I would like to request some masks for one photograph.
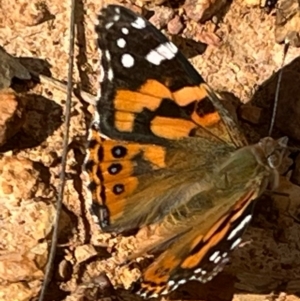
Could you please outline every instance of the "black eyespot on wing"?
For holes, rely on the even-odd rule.
[[[119,163],[115,163],[111,164],[108,168],[108,171],[111,175],[115,175],[119,173],[122,169],[122,165]]]
[[[127,151],[126,147],[120,145],[118,146],[114,146],[111,151],[112,154],[114,158],[119,159],[125,157],[127,153]]]
[[[124,192],[125,188],[123,184],[116,184],[115,186],[114,184],[113,190],[114,194],[119,195]]]

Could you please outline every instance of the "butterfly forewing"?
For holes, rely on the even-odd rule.
[[[107,6],[98,17],[99,24],[96,28],[98,36],[98,45],[102,52],[102,72],[103,80],[101,84],[101,97],[96,105],[101,115],[100,126],[101,132],[110,138],[145,143],[166,144],[167,140],[196,135],[201,135],[199,126],[214,134],[228,143],[232,143],[225,125],[208,96],[204,80],[185,58],[175,45],[171,42],[144,18],[135,14],[126,8],[118,6]]]

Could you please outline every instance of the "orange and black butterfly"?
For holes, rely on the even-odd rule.
[[[88,155],[86,159],[86,169],[90,177],[90,187],[92,195],[92,210],[103,231],[121,233],[128,230],[152,226],[154,236],[140,253],[160,252],[152,264],[143,271],[142,278],[135,291],[145,297],[154,297],[168,293],[189,280],[209,281],[227,264],[230,253],[240,244],[242,235],[251,218],[254,201],[269,185],[275,186],[278,178],[277,168],[280,163],[287,142],[286,138],[275,140],[268,137],[253,145],[248,145],[243,135],[216,95],[173,43],[171,42],[144,18],[121,6],[109,5],[99,13],[96,29],[98,36],[97,42],[102,54],[101,63],[101,94],[96,105],[96,112],[90,130]]]

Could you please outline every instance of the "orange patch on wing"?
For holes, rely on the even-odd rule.
[[[133,128],[134,124],[135,115],[132,113],[120,111],[116,111],[114,120],[115,126],[119,131],[124,132],[133,132]]]
[[[205,89],[201,86],[195,86],[191,87],[185,87],[181,89],[174,92],[173,93],[173,97],[172,97],[176,103],[180,106],[185,106],[193,102],[194,101],[200,101],[206,97],[208,96],[208,95]]]
[[[165,158],[166,152],[165,148],[158,146],[153,146],[149,147],[144,147],[143,150],[144,151],[143,155],[144,159],[150,162],[154,165],[158,167],[158,168],[162,168],[166,167]]]
[[[197,127],[192,121],[181,119],[164,117],[156,116],[151,122],[150,128],[153,134],[157,135],[156,136],[165,138],[170,139],[176,139],[184,137],[188,137],[192,129],[193,129]]]
[[[211,113],[207,114],[204,116],[200,116],[194,111],[191,116],[191,119],[197,124],[203,127],[208,127],[212,126],[216,124],[221,120],[220,115],[216,112]]]
[[[129,143],[115,141],[111,140],[105,140],[103,143],[103,162],[122,162],[128,160],[130,160],[138,154],[142,154],[144,159],[160,167],[165,167],[165,148],[160,146],[152,145],[145,145],[136,143],[132,143],[128,142]],[[127,149],[127,153],[122,159],[117,159],[113,156],[111,150],[116,146],[122,146]],[[96,155],[98,155],[97,153],[96,151]]]
[[[236,202],[235,203],[234,208],[233,206],[233,210],[239,210],[243,207],[245,207],[245,205],[248,205],[249,201],[253,200],[256,197],[253,197],[254,193],[254,190],[251,190],[249,191]]]
[[[105,186],[105,191],[106,201],[105,203],[109,210],[111,215],[113,216],[117,216],[121,215],[124,211],[124,207],[125,207],[127,202],[126,197],[132,194],[135,189],[137,188],[138,184],[138,179],[135,177],[129,177],[125,179],[123,179],[119,182],[107,183]],[[115,194],[113,191],[114,187],[117,184],[121,184],[125,187],[123,192],[119,194]]]
[[[172,99],[172,94],[168,88],[166,86],[159,82],[155,80],[151,79],[149,79],[144,85],[143,84],[139,90],[139,92],[144,94],[154,96],[161,99],[164,98],[168,98]]]
[[[219,232],[211,237],[210,239],[197,253],[187,257],[181,265],[181,268],[186,269],[190,269],[194,268],[199,265],[201,261],[204,257],[208,251],[210,249],[214,246],[219,242],[221,241],[228,231],[230,227],[229,223]]]
[[[254,199],[250,197],[254,196],[253,195],[253,191],[249,191],[248,193],[235,203],[235,206],[230,210],[232,211],[239,210],[231,217],[230,222],[233,222],[242,215],[244,211],[247,207],[249,203],[250,202]],[[219,227],[224,221],[227,217],[225,214],[224,216],[219,219],[210,229],[205,235],[203,239],[204,242],[208,241],[212,237]]]
[[[158,97],[147,94],[145,94],[128,90],[118,90],[114,100],[114,105],[116,109],[116,110],[121,111],[139,113],[140,111],[141,113],[144,108],[148,108],[149,110],[154,111],[160,106],[162,99]]]
[[[168,281],[171,271],[179,265],[181,261],[181,259],[167,252],[161,254],[145,271],[143,274],[143,280],[146,282],[150,282],[159,284]]]
[[[102,174],[104,182],[105,183],[113,182],[117,183],[119,180],[127,177],[133,174],[133,164],[131,161],[127,160],[118,160],[120,161],[112,162],[103,162],[101,165]],[[113,174],[108,170],[113,167],[113,164],[117,164],[116,163],[120,166],[120,170],[117,174]]]
[[[203,240],[203,235],[200,235],[198,236],[194,239],[193,240],[189,246],[189,249],[192,250]]]
[[[232,217],[230,221],[233,222],[241,216],[249,204],[250,203],[258,196],[256,195],[255,195],[253,190],[250,190],[240,201],[235,204],[234,209],[237,210],[238,210]]]
[[[127,143],[123,141],[121,142],[116,141],[112,140],[105,140],[103,143],[103,162],[107,162],[123,160],[128,160],[130,159],[136,155],[141,151],[141,145],[140,145],[136,143]],[[127,154],[123,157],[121,159],[117,159],[113,156],[112,152],[112,148],[116,146],[122,146],[126,148],[127,150]]]

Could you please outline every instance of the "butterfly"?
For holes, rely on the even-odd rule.
[[[167,294],[191,279],[206,283],[222,270],[233,250],[240,244],[242,235],[251,218],[255,199],[268,187],[276,186],[278,179],[278,171],[287,143],[286,137],[275,140],[269,137],[264,138],[254,145],[248,145],[245,137],[223,105],[220,99],[172,42],[141,16],[122,6],[110,5],[100,11],[96,27],[97,43],[102,54],[101,61],[100,95],[97,101],[94,119],[91,124],[88,141],[88,149],[85,167],[90,179],[90,188],[92,200],[91,211],[104,232],[122,233],[133,229],[150,227],[153,234],[138,254],[158,253],[153,262],[143,272],[141,279],[134,288],[135,292],[146,298]]]

